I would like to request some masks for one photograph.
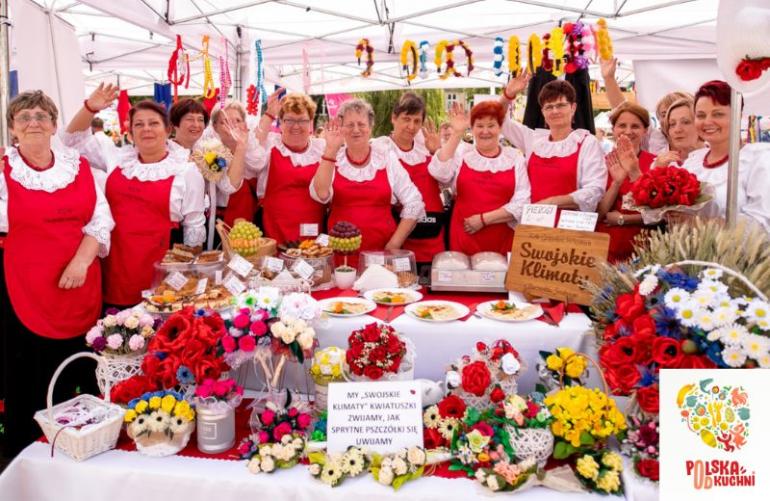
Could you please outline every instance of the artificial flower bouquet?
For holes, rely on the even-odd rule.
[[[449,449],[457,431],[461,427],[461,422],[465,417],[467,406],[463,399],[456,395],[448,395],[435,405],[430,406],[424,410],[423,417],[424,435],[424,445],[427,450],[444,448]]]
[[[234,315],[225,317],[226,334],[221,337],[218,349],[226,363],[233,369],[240,367],[243,363],[254,358],[258,346],[271,346],[271,337],[268,323],[272,317],[270,310],[260,308],[244,306],[238,309]]]
[[[158,391],[153,393],[148,392],[128,402],[128,408],[124,416],[124,420],[127,424],[128,436],[134,441],[139,452],[146,455],[159,457],[176,454],[185,447],[195,426],[195,412],[187,401],[185,401],[180,393],[173,391]]]
[[[713,197],[713,187],[705,183],[699,182],[696,176],[685,169],[673,166],[654,168],[640,176],[634,183],[631,190],[623,197],[623,209],[636,211],[640,213],[645,224],[652,224],[660,222],[666,212],[674,211],[694,214],[705,206]]]
[[[96,325],[89,330],[85,337],[86,344],[98,354],[119,355],[137,355],[145,352],[147,342],[155,333],[155,319],[140,308],[135,307],[120,311],[114,308],[107,309],[106,316],[98,321]]]
[[[271,473],[278,469],[290,469],[299,463],[304,454],[305,448],[305,439],[303,434],[297,433],[287,433],[281,437],[280,441],[272,443],[260,442],[253,437],[244,440],[238,447],[238,452],[242,459],[246,459],[249,472],[254,473]]]
[[[253,433],[253,439],[258,444],[262,444],[280,442],[285,435],[306,435],[311,425],[312,419],[310,414],[305,411],[301,403],[296,405],[292,404],[291,394],[287,391],[286,405],[282,407],[271,401],[267,401],[264,408],[260,411],[255,408],[252,414],[250,422]]]
[[[196,386],[194,400],[196,407],[225,411],[228,409],[236,409],[240,404],[243,397],[243,387],[239,386],[234,379],[230,379],[216,380],[209,378]]]
[[[540,351],[539,354],[541,359],[537,365],[538,376],[548,390],[554,390],[560,388],[561,386],[582,385],[589,375],[588,370],[588,362],[586,358],[569,347],[558,347],[553,352],[545,351]]]
[[[535,392],[525,398],[518,395],[509,395],[498,407],[495,419],[504,425],[513,454],[517,460],[534,460],[540,466],[544,467],[553,450],[554,442],[554,437],[550,429],[551,424],[554,420],[544,401],[545,396],[541,393]]]
[[[450,366],[446,376],[446,386],[448,391],[458,395],[471,406],[479,410],[484,410],[492,403],[500,402],[507,394],[515,394],[517,389],[516,377],[523,369],[523,364],[519,354],[508,341],[500,339],[490,346],[482,342],[477,342],[473,355],[466,355]]]
[[[590,491],[602,494],[621,495],[623,491],[621,480],[621,475],[623,468],[623,462],[621,456],[615,452],[607,451],[595,451],[583,453],[576,461],[575,466],[576,476],[585,487]]]
[[[316,410],[326,410],[328,394],[328,384],[334,382],[339,382],[344,380],[344,375],[346,356],[345,350],[334,346],[315,351],[310,369],[310,374],[315,384],[315,399],[314,401]]]
[[[370,469],[375,480],[383,485],[392,486],[394,490],[398,490],[406,482],[420,478],[423,474],[427,460],[427,455],[424,449],[420,447],[412,447],[408,449],[403,449],[397,453],[385,455],[373,454]]]
[[[353,478],[367,472],[371,464],[370,458],[364,450],[355,446],[351,446],[343,453],[325,454],[321,452],[313,452],[308,454],[309,466],[309,471],[311,475],[330,487],[335,487],[340,484],[347,478]]]
[[[492,466],[480,468],[476,471],[474,477],[481,485],[494,492],[509,492],[517,490],[523,487],[526,482],[537,472],[537,463],[532,459],[526,459],[516,463],[512,463],[506,460],[498,461]]]
[[[219,140],[214,138],[199,141],[196,146],[191,155],[191,160],[195,163],[204,179],[213,182],[218,182],[225,173],[228,166],[232,160],[233,156],[229,149]]]
[[[397,332],[394,328],[386,324],[372,323],[361,329],[353,331],[348,338],[348,348],[346,352],[346,361],[351,379],[376,381],[383,380],[412,379],[414,354],[407,348],[407,343]]]
[[[654,482],[659,482],[659,416],[630,415],[628,419],[628,432],[621,445],[621,450],[623,454],[632,459],[635,474]]]

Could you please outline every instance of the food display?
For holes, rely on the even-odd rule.
[[[224,262],[224,256],[222,251],[201,251],[200,249],[181,244],[174,244],[172,248],[168,250],[162,259],[159,264],[164,268],[177,270],[180,269],[188,269],[192,265],[211,265]]]
[[[295,258],[299,257],[306,258],[317,258],[333,255],[333,248],[329,246],[323,246],[314,240],[309,239],[302,241],[290,241],[283,244],[278,247],[282,254],[286,256]]]
[[[471,269],[478,271],[507,271],[508,265],[506,259],[501,254],[494,252],[480,252],[473,255],[471,259]]]
[[[389,288],[396,288],[399,286],[398,275],[380,265],[372,265],[367,268],[355,282],[353,286],[355,290],[365,291],[374,289]]]
[[[362,238],[360,230],[352,223],[345,221],[338,221],[332,228],[329,233],[330,238],[329,243],[333,250],[342,254],[351,254],[357,251],[360,247],[362,242]]]
[[[491,292],[506,292],[505,282],[508,266],[506,258],[501,254],[493,252],[481,252],[474,255],[470,258],[465,254],[458,252],[443,252],[434,256],[431,272],[431,289],[437,291]]]
[[[470,269],[470,262],[468,256],[463,253],[455,251],[445,251],[447,252],[442,252],[435,255],[433,261],[433,266],[446,271],[461,271]]]
[[[363,315],[374,310],[376,306],[372,301],[362,298],[330,298],[320,302],[322,310],[331,316],[350,317]]]
[[[408,250],[400,249],[396,250],[372,251],[362,251],[359,261],[359,275],[363,276],[366,271],[372,266],[377,265],[382,267],[396,275],[398,286],[402,288],[417,287],[418,279],[415,256],[413,252]]]
[[[243,219],[237,220],[228,234],[230,246],[234,252],[244,257],[255,255],[259,247],[262,236],[261,230],[254,224]]]
[[[310,257],[304,256],[298,257],[294,257],[284,254],[281,257],[284,261],[286,269],[291,270],[295,275],[295,266],[300,260],[304,261],[313,268],[313,274],[307,279],[311,282],[312,290],[319,290],[328,289],[333,286],[332,278],[334,265],[334,261],[333,254],[330,252],[320,257]]]
[[[406,312],[414,317],[424,321],[443,322],[457,320],[469,314],[470,310],[465,306],[459,303],[448,301],[435,300],[431,301],[425,301],[411,304],[406,308]]]
[[[391,289],[379,289],[371,290],[365,293],[364,297],[378,304],[393,306],[401,306],[416,302],[422,299],[422,294],[416,291],[410,289],[396,288]]]
[[[180,287],[176,288],[166,280],[155,286],[145,298],[143,305],[146,311],[150,313],[172,313],[189,306],[199,309],[208,309],[221,310],[229,307],[232,295],[223,285],[218,285],[209,277],[197,272],[186,272],[182,274],[186,280]]]
[[[477,310],[482,316],[496,320],[512,322],[518,322],[531,320],[537,318],[543,314],[542,306],[534,304],[518,305],[511,302],[501,300],[499,301],[491,301],[478,305]]]

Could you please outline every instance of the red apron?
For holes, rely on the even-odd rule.
[[[425,204],[426,212],[443,212],[444,208],[440,196],[440,189],[439,184],[428,171],[431,157],[426,157],[424,161],[415,165],[411,165],[400,159],[400,161],[421,194]],[[442,228],[437,236],[428,238],[410,238],[405,241],[403,248],[414,252],[417,262],[431,263],[435,254],[445,251],[444,236],[444,229]]]
[[[609,263],[615,263],[626,260],[631,257],[633,250],[633,245],[635,237],[641,232],[644,227],[638,224],[619,226],[611,226],[598,222],[596,232],[603,232],[610,235],[610,241],[608,259]],[[611,211],[618,211],[624,214],[638,214],[638,212],[625,210],[622,209],[622,197],[631,190],[633,183],[626,177],[619,190],[617,197],[612,207]],[[650,169],[655,159],[655,155],[643,150],[639,154],[639,167],[642,174],[647,173]],[[607,187],[609,189],[613,181],[609,175]]]
[[[263,203],[263,224],[266,236],[277,240],[278,244],[300,239],[300,224],[317,224],[320,233],[324,215],[324,205],[317,202],[309,197],[308,190],[319,164],[318,162],[306,166],[294,167],[290,157],[283,156],[277,148],[272,148],[267,181]]]
[[[387,169],[378,169],[374,178],[370,181],[360,182],[352,181],[336,172],[333,183],[333,196],[328,224],[330,229],[337,221],[349,221],[360,229],[362,236],[361,250],[383,250],[395,231],[397,226],[391,212],[391,201],[392,191],[387,175]],[[358,261],[358,252],[349,257],[348,264],[356,268]]]
[[[78,174],[72,183],[52,193],[27,189],[10,177],[11,167],[6,158],[4,173],[8,194],[8,218],[10,230],[5,241],[4,267],[8,293],[15,312],[21,322],[32,332],[43,337],[59,339],[72,338],[83,334],[98,321],[102,306],[101,273],[98,259],[94,259],[88,269],[84,285],[74,289],[61,289],[58,285],[61,275],[77,251],[84,237],[82,229],[91,220],[96,204],[95,184],[88,162],[81,158]]]
[[[470,256],[478,252],[491,251],[507,255],[511,250],[514,231],[505,223],[488,225],[474,234],[468,234],[464,228],[464,219],[473,215],[498,209],[510,201],[515,191],[516,180],[515,169],[497,172],[481,172],[471,169],[464,161],[458,172],[456,187],[457,196],[450,224],[450,249],[462,252]]]
[[[578,189],[578,164],[579,156],[582,145],[582,140],[574,153],[565,157],[555,157],[543,158],[533,152],[530,156],[528,163],[528,174],[531,186],[531,203],[535,204],[544,199],[554,196],[568,195]]]
[[[105,262],[105,302],[114,305],[128,306],[137,304],[142,300],[141,292],[151,287],[154,275],[154,263],[161,260],[169,247],[171,230],[174,225],[170,218],[170,196],[174,175],[159,181],[142,181],[125,177],[120,168],[116,168],[109,176],[106,185],[106,197],[110,205],[116,225],[112,233],[112,244],[111,251]]]
[[[221,218],[228,226],[232,227],[235,220],[241,218],[250,222],[254,221],[254,217],[257,211],[259,204],[256,193],[257,183],[257,178],[249,179],[244,178],[240,189],[229,195],[227,205],[224,209],[220,209]]]

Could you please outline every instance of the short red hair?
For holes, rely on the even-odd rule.
[[[731,90],[729,85],[725,81],[717,80],[713,80],[702,84],[694,96],[694,105],[697,105],[699,98],[708,97],[715,103],[724,106],[730,106],[730,98]]]
[[[479,118],[491,117],[497,121],[498,125],[502,126],[505,115],[505,110],[501,104],[496,100],[490,100],[488,101],[484,101],[473,106],[470,116],[471,127]]]

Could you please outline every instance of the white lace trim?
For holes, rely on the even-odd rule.
[[[110,240],[111,232],[111,228],[98,220],[92,219],[82,230],[84,234],[91,236],[96,239],[99,244],[98,256],[101,258],[105,258],[109,255],[111,239]]]
[[[190,246],[196,246],[201,245],[205,241],[207,236],[207,232],[205,226],[191,226],[183,225],[183,236],[184,244]]]
[[[12,168],[10,176],[27,189],[52,193],[69,185],[75,180],[79,171],[80,159],[78,151],[71,148],[57,148],[53,150],[54,166],[44,171],[37,171],[28,166],[15,147],[5,149],[8,161]]]
[[[342,147],[336,157],[337,173],[352,181],[359,182],[365,182],[374,179],[378,171],[386,168],[388,164],[388,158],[391,152],[372,147],[370,157],[368,163],[359,167],[350,163],[346,153],[346,147]]]
[[[381,136],[373,141],[372,146],[387,149],[395,153],[399,160],[409,165],[417,165],[428,161],[432,156],[425,145],[421,135],[417,135],[414,140],[412,150],[406,151],[401,149],[390,136]]]
[[[319,163],[325,148],[325,141],[321,139],[311,137],[308,148],[304,151],[300,152],[291,151],[283,142],[280,134],[272,133],[268,137],[268,152],[271,147],[276,149],[285,157],[289,157],[293,166],[298,168],[317,163]]]
[[[542,158],[561,157],[566,157],[576,152],[580,143],[590,134],[586,129],[578,129],[574,130],[564,139],[560,141],[549,141],[551,131],[547,129],[537,129],[533,131],[533,141],[532,152]]]
[[[490,172],[494,173],[511,170],[515,167],[517,163],[524,160],[523,155],[516,149],[509,147],[502,147],[501,153],[497,156],[493,158],[487,157],[479,153],[477,149],[473,147],[464,152],[462,159],[468,167],[479,172]]]
[[[129,179],[137,179],[141,181],[159,181],[182,173],[192,164],[189,160],[189,150],[178,145],[176,147],[168,146],[168,155],[161,161],[154,163],[143,163],[139,160],[137,151],[132,147],[125,147],[121,148],[119,160],[119,165],[124,176]]]

